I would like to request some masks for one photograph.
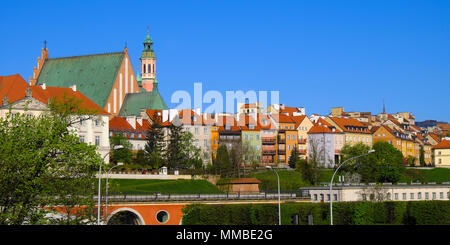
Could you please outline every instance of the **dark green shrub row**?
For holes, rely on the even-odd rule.
[[[334,224],[341,225],[378,225],[382,224],[397,225],[450,225],[450,201],[415,201],[413,202],[343,202],[333,203],[333,214]],[[278,204],[247,204],[211,205],[196,204],[187,206],[183,210],[183,225],[273,225],[278,224]],[[329,203],[286,203],[281,205],[282,221],[282,225],[290,225],[292,220],[292,215],[299,214],[299,225],[308,225],[308,215],[312,215],[314,225],[326,225],[330,224]]]

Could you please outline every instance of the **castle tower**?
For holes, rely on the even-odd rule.
[[[144,49],[142,52],[140,60],[141,62],[141,66],[140,71],[141,69],[142,88],[149,92],[152,92],[154,87],[155,88],[157,84],[156,75],[156,57],[152,48],[153,43],[149,35],[149,31],[147,29],[147,34],[146,38],[143,43],[144,45]]]

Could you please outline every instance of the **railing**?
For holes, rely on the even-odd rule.
[[[265,155],[275,155],[276,154],[276,150],[264,150],[264,148],[262,154]]]
[[[284,149],[279,149],[278,152],[279,155],[285,155],[286,154],[286,150]]]
[[[276,144],[276,139],[274,138],[262,138],[262,144]]]
[[[301,144],[306,144],[307,140],[308,139],[298,139],[298,143]]]
[[[304,155],[302,154],[306,154],[306,149],[300,149],[299,148],[298,153]]]
[[[108,195],[108,203],[116,202],[143,202],[166,201],[201,201],[224,200],[278,200],[278,192],[270,192],[252,192],[234,193],[212,194],[200,194],[202,193],[194,194],[163,194],[157,193],[146,195],[130,195],[126,194],[116,195]],[[310,195],[306,193],[299,191],[294,192],[286,192],[280,193],[280,199],[310,199]]]
[[[278,139],[278,143],[281,144],[285,144],[286,142],[286,140],[284,139]]]

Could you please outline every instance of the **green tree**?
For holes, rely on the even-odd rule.
[[[182,146],[183,133],[181,124],[176,118],[169,127],[170,137],[166,152],[165,153],[165,157],[167,162],[167,166],[170,168],[177,168],[182,167],[185,160],[185,158]]]
[[[296,144],[293,148],[292,152],[291,150],[291,155],[289,159],[288,164],[290,168],[294,169],[296,168],[296,164],[299,158],[299,153],[297,149],[297,145]]]
[[[217,174],[221,175],[223,177],[228,177],[232,169],[232,165],[227,148],[225,145],[220,145],[217,151],[216,159],[215,159],[213,163]]]
[[[420,166],[425,166],[426,162],[425,164],[425,157],[424,148],[422,144],[420,147],[420,154],[419,158]]]
[[[376,152],[364,157],[357,158],[346,163],[346,165],[341,168],[343,172],[352,173],[360,174],[362,182],[392,182],[394,183],[398,181],[404,168],[402,167],[403,157],[402,153],[389,143],[380,141],[373,144],[373,148]],[[372,148],[362,143],[358,143],[353,146],[347,145],[344,146],[341,151],[342,157],[342,162],[350,158],[366,154]]]
[[[118,133],[114,135],[114,136],[110,138],[110,142],[111,148],[112,149],[116,146],[121,145],[124,147],[120,149],[112,150],[112,151],[111,156],[111,161],[115,163],[121,162],[127,164],[131,163],[132,159],[132,146],[131,144],[125,136],[121,133]]]
[[[194,137],[192,133],[190,132],[184,132],[181,138],[181,146],[183,158],[182,166],[185,168],[191,168],[198,169],[202,168],[203,163],[201,157],[201,150],[194,143]]]
[[[160,124],[160,118],[156,112],[155,112],[153,116],[154,120],[152,125],[148,129],[146,134],[145,157],[148,165],[152,167],[157,169],[161,167],[165,164],[164,155],[164,139],[163,128]]]
[[[55,98],[50,103],[51,112],[31,117],[24,114],[15,114],[7,113],[6,117],[0,119],[0,224],[11,224],[15,225],[28,224],[78,224],[95,221],[95,201],[93,197],[95,193],[96,174],[102,159],[96,151],[96,146],[82,143],[74,131],[68,129],[75,121],[81,118],[74,115],[84,115],[81,109],[77,109],[80,103],[67,97],[60,100]],[[50,219],[44,215],[57,210],[67,214],[61,218]],[[81,119],[85,120],[93,115]]]

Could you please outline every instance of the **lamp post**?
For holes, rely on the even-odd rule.
[[[97,225],[100,225],[100,208],[101,190],[101,170],[102,164],[107,156],[111,153],[109,152],[103,157],[103,161],[100,163],[98,177],[99,181],[98,179],[98,212],[97,221]],[[113,147],[113,150],[116,150],[124,148],[122,145],[117,145]]]
[[[332,206],[332,192],[333,180],[335,175],[340,168],[347,162],[354,159],[366,156],[370,154],[375,152],[375,150],[369,150],[368,153],[361,155],[353,157],[349,159],[348,159],[339,165],[337,169],[334,172],[331,179],[330,186],[330,220],[330,224],[333,225],[333,221]]]
[[[115,168],[119,166],[122,166],[123,164],[124,163],[120,162],[115,166],[111,167],[108,171],[106,177],[106,185],[105,202],[105,220],[106,222],[107,215],[108,211],[107,213],[108,205],[107,207],[108,195],[108,180],[110,171]]]
[[[279,176],[276,170],[274,169],[270,166],[266,166],[267,169],[272,170],[276,173],[277,177],[278,191],[278,211],[279,221],[279,225],[281,225],[281,215],[280,198],[280,187]]]

